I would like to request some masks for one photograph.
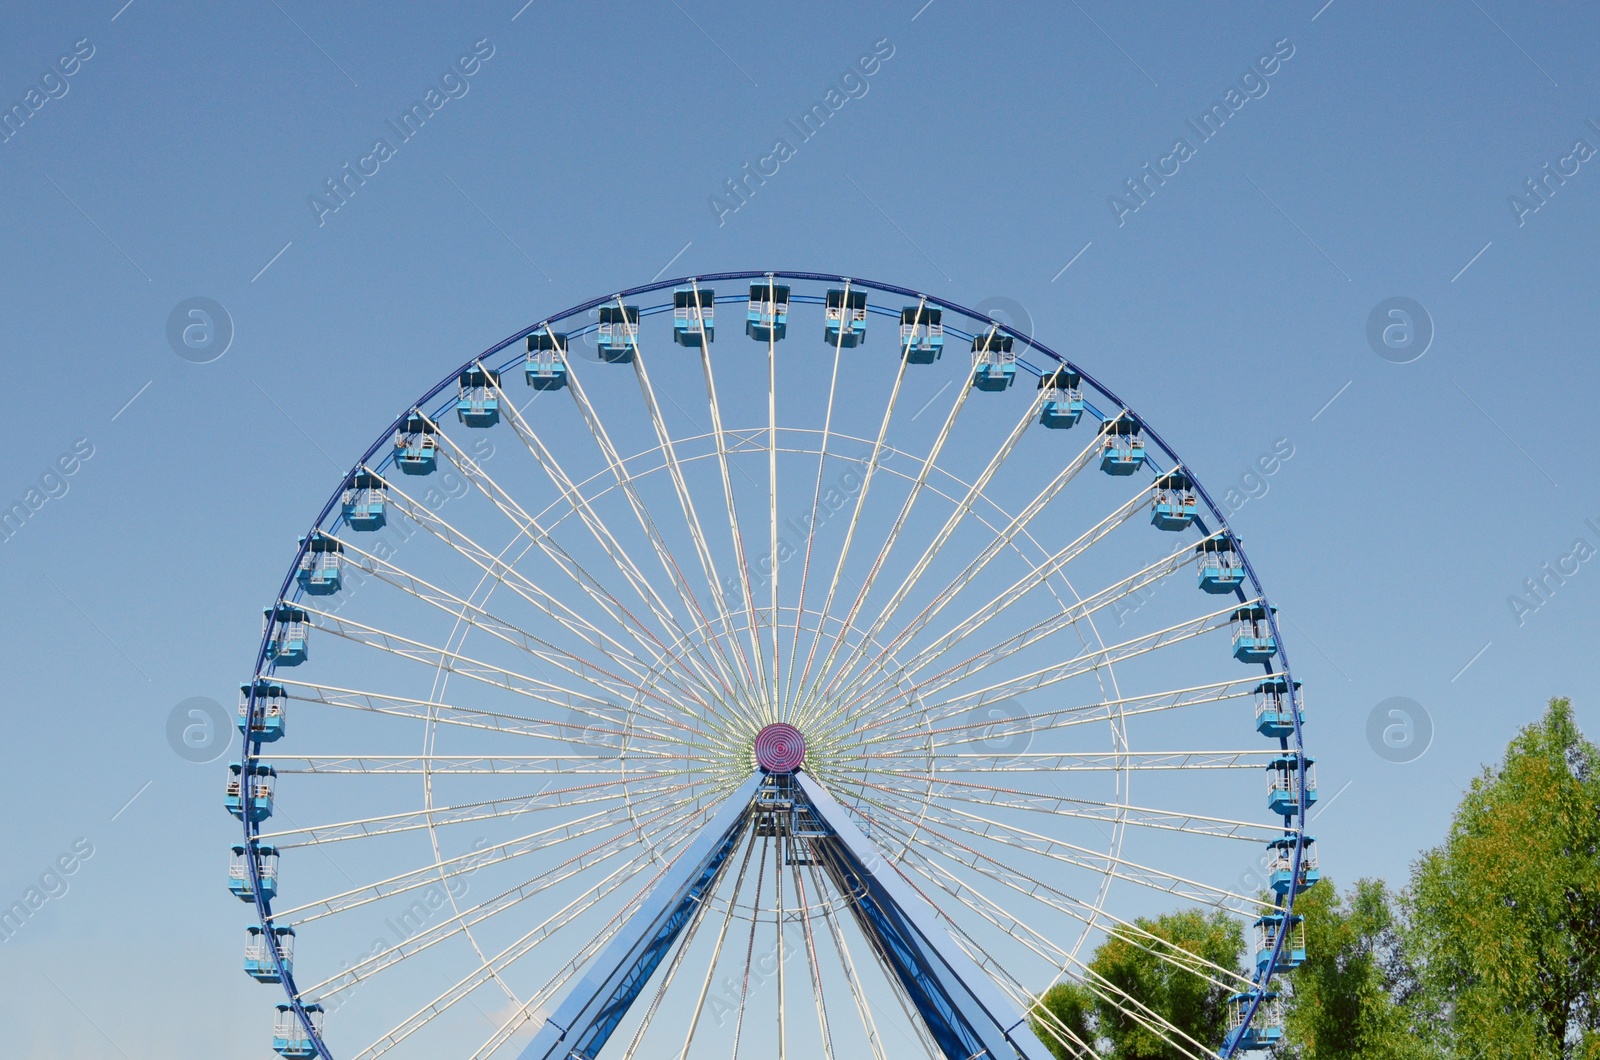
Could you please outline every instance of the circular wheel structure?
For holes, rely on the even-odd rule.
[[[1301,705],[1272,606],[1218,507],[1154,429],[1081,367],[980,312],[891,284],[806,273],[737,272],[656,283],[596,299],[528,327],[453,369],[380,433],[312,520],[265,619],[254,672],[240,694],[244,758],[230,768],[227,806],[244,824],[229,884],[253,908],[244,968],[283,989],[272,1044],[282,1056],[571,1057],[1047,1057],[1046,1038],[1068,1055],[1098,1055],[1038,1002],[1055,983],[1075,983],[1180,1056],[1208,1057],[1268,1046],[1281,1035],[1277,977],[1305,958],[1293,897],[1317,878],[1304,813],[1317,794],[1301,741]],[[1193,978],[1227,1014],[1210,1040],[1198,1040],[1088,963],[1112,934],[1175,976]],[[1145,928],[1160,914],[1197,906],[1237,915],[1247,940],[1240,968],[1193,959]]]

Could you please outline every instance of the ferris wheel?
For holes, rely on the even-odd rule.
[[[1086,372],[1026,333],[949,301],[884,283],[807,273],[736,272],[655,283],[595,299],[526,328],[452,370],[381,431],[313,519],[273,600],[238,711],[245,752],[229,773],[226,806],[242,822],[229,887],[252,908],[244,971],[282,988],[272,1045],[284,1057],[818,1057],[1095,1058],[1097,1046],[1040,1002],[1052,985],[1071,983],[1179,1056],[1210,1057],[1269,1047],[1283,1035],[1279,977],[1306,958],[1294,897],[1318,878],[1305,812],[1317,798],[1297,691],[1272,605],[1220,510],[1150,425]],[[1225,1027],[1202,1041],[1090,964],[1095,947],[1113,935],[1226,1004]],[[1194,905],[1232,913],[1255,932],[1242,967],[1199,959],[1148,928],[1152,917]]]

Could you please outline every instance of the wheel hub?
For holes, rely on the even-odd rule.
[[[803,735],[793,726],[782,722],[766,725],[757,735],[754,742],[754,751],[758,765],[766,772],[782,774],[794,773],[804,761],[806,745]]]

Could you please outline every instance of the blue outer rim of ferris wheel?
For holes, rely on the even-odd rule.
[[[257,683],[267,669],[267,648],[277,622],[276,607],[300,596],[289,592],[310,542],[339,502],[348,483],[391,439],[412,411],[430,404],[469,368],[514,346],[541,329],[620,300],[693,283],[765,279],[847,284],[918,300],[993,326],[1053,363],[1042,369],[1019,358],[1018,364],[1037,376],[1060,367],[1069,368],[1117,409],[1126,412],[1173,465],[1182,465],[1196,493],[1234,547],[1254,594],[1252,598],[1241,585],[1235,592],[1241,603],[1250,598],[1259,600],[1275,642],[1281,670],[1275,670],[1271,659],[1261,663],[1268,678],[1279,677],[1286,683],[1291,700],[1292,739],[1298,774],[1294,848],[1289,888],[1281,908],[1285,925],[1290,923],[1306,842],[1306,761],[1302,736],[1301,708],[1276,614],[1245,551],[1221,511],[1190,468],[1144,419],[1094,376],[1030,335],[1020,334],[1001,321],[947,299],[900,286],[838,274],[767,270],[707,273],[648,283],[584,302],[516,332],[462,363],[391,421],[343,477],[301,541],[272,606],[274,613],[265,624],[248,693],[241,758],[245,857],[259,923],[270,941],[273,927],[270,901],[262,895],[256,851],[260,822],[250,820],[248,776],[257,754],[248,735],[255,720]],[[271,952],[290,1005],[321,1060],[335,1060],[310,1019],[275,941]],[[1258,974],[1241,1027],[1248,1028],[1265,996],[1290,931],[1278,931],[1269,961]],[[1218,1052],[1226,1060],[1237,1052],[1242,1037],[1233,1034]],[[898,310],[868,305],[874,311],[898,316]],[[1194,524],[1205,533],[1206,519],[1197,516]],[[1103,421],[1108,417],[1090,404],[1089,410]],[[725,299],[744,301],[745,295]]]

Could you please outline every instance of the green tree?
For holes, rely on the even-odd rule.
[[[1217,1048],[1226,1034],[1226,999],[1232,991],[1219,983],[1216,968],[1238,969],[1244,953],[1243,933],[1237,920],[1225,912],[1192,909],[1135,921],[1134,927],[1117,926],[1088,963],[1090,986],[1058,983],[1040,1001],[1053,1019],[1034,1015],[1034,1029],[1060,1060],[1072,1060],[1086,1054],[1071,1044],[1072,1035],[1091,1045],[1105,1060],[1181,1060],[1196,1053],[1195,1041],[1208,1051]],[[1182,1034],[1154,1031],[1130,1013],[1129,997]],[[1061,1023],[1071,1030],[1071,1035],[1061,1034]]]
[[[1405,951],[1405,925],[1398,914],[1398,900],[1380,880],[1361,880],[1343,897],[1326,878],[1296,899],[1295,912],[1306,919],[1307,961],[1292,973],[1292,997],[1288,1007],[1283,1054],[1296,1060],[1408,1060],[1442,1055],[1431,1045],[1427,1019],[1418,1018],[1418,976]]]
[[[1092,1044],[1095,1038],[1093,1027],[1094,998],[1090,991],[1084,986],[1074,983],[1058,983],[1050,988],[1039,1001],[1046,1014],[1035,1014],[1031,1020],[1036,1034],[1059,1060],[1076,1060],[1090,1055],[1086,1050],[1079,1048],[1079,1043]]]
[[[1459,807],[1444,844],[1426,854],[1414,865],[1409,905],[1413,944],[1425,988],[1461,1057],[1515,1060],[1589,1060],[1600,1055],[1600,786],[1600,756],[1577,731],[1567,699],[1555,699],[1541,721],[1524,729],[1510,745],[1503,763],[1477,776]]]

